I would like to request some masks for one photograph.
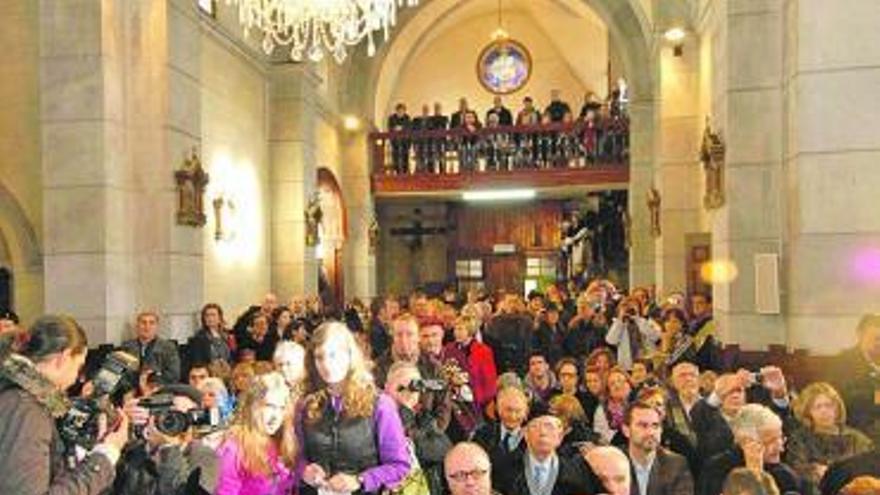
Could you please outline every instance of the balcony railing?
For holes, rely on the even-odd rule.
[[[489,174],[522,171],[590,169],[627,166],[629,159],[629,125],[625,116],[594,122],[559,123],[530,126],[490,127],[474,130],[467,129],[385,132],[370,134],[373,176],[432,176]]]

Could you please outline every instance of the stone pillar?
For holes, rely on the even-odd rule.
[[[269,151],[271,172],[272,218],[271,228],[272,246],[271,272],[273,289],[284,299],[294,295],[313,294],[317,292],[318,263],[315,248],[305,246],[305,221],[304,212],[309,198],[316,189],[316,137],[317,117],[319,113],[317,87],[320,81],[309,64],[272,67],[270,74],[270,110]]]
[[[698,108],[699,97],[699,55],[697,39],[691,35],[684,40],[680,57],[675,55],[673,48],[659,39],[660,47],[657,53],[660,63],[660,86],[659,149],[655,183],[661,197],[661,237],[655,242],[657,291],[661,294],[687,290],[686,261],[688,256],[685,239],[687,234],[699,231],[699,223],[701,203],[698,152],[703,120]]]
[[[124,91],[121,71],[124,64],[124,47],[118,42],[125,23],[124,14],[113,2],[58,2],[46,0],[40,2],[40,98],[41,104],[45,258],[45,311],[70,314],[83,324],[92,345],[120,340],[135,300],[133,285],[134,274],[128,225],[132,198],[125,145],[124,113],[121,99]]]
[[[785,1],[785,57],[784,103],[787,108],[786,134],[779,140],[784,143],[785,168],[782,178],[789,194],[786,209],[785,277],[788,294],[789,345],[796,348],[806,348],[818,353],[832,353],[855,342],[855,326],[861,314],[880,310],[880,216],[875,202],[880,186],[880,117],[875,102],[880,90],[880,33],[876,28],[880,3],[871,1],[826,3],[817,0]]]
[[[162,334],[182,340],[193,330],[196,312],[202,301],[202,249],[200,229],[177,226],[174,219],[177,201],[172,172],[183,164],[184,152],[198,145],[200,133],[199,45],[199,26],[194,4],[185,0],[148,2],[41,2],[40,38],[43,139],[43,163],[46,300],[46,311],[71,313],[88,328],[92,344],[119,341],[130,336],[129,325],[136,310],[151,309],[163,314]]]
[[[728,3],[726,14],[726,59],[714,63],[726,64],[723,94],[724,108],[717,108],[716,126],[727,143],[725,182],[726,204],[711,213],[713,256],[715,260],[730,263],[737,268],[738,276],[729,283],[717,283],[713,285],[715,314],[724,342],[740,344],[744,349],[766,350],[766,345],[785,342],[785,323],[782,315],[764,315],[756,313],[755,300],[754,255],[761,253],[780,253],[782,239],[781,220],[783,115],[782,110],[782,40],[785,32],[779,0],[764,0],[751,2]],[[818,278],[812,284],[824,284]]]
[[[646,203],[647,194],[653,183],[654,169],[653,162],[656,145],[655,135],[656,101],[648,99],[632,100],[629,109],[631,122],[630,143],[630,179],[628,195],[628,207],[631,220],[631,245],[629,251],[629,287],[654,284],[655,279],[655,265],[654,242],[650,230],[650,213]]]
[[[370,179],[368,141],[366,129],[352,132],[343,131],[342,152],[343,161],[342,174],[342,187],[347,211],[348,225],[347,240],[345,244],[344,271],[345,294],[347,299],[358,297],[365,300],[376,296],[376,255],[370,252],[369,243],[369,228],[374,215],[374,207]]]

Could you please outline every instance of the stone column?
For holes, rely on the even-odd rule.
[[[877,192],[880,188],[880,116],[875,101],[880,91],[880,32],[876,29],[880,3],[871,1],[826,3],[817,0],[785,1],[785,72],[784,104],[788,110],[783,137],[785,161],[783,180],[788,193],[786,207],[785,279],[788,290],[789,345],[823,354],[832,353],[855,342],[855,325],[864,312],[877,312],[880,295],[880,215],[876,204]]]
[[[40,2],[39,42],[40,46],[40,100],[41,104],[45,258],[45,311],[71,314],[86,328],[90,343],[117,342],[123,337],[126,322],[134,305],[132,245],[128,236],[132,198],[125,143],[122,70],[125,54],[124,46],[119,43],[125,23],[125,12],[112,2],[58,2],[46,0]]]
[[[273,289],[283,298],[316,293],[318,266],[315,248],[305,246],[305,221],[304,212],[309,198],[316,189],[316,132],[318,109],[317,85],[321,82],[308,64],[273,67],[270,73],[270,105],[269,153],[271,170],[272,220],[271,226],[272,248],[271,272]]]
[[[676,56],[672,47],[658,39],[660,46],[657,55],[660,61],[660,86],[659,149],[655,183],[661,197],[661,237],[655,242],[657,291],[661,294],[687,290],[686,261],[688,256],[685,239],[687,234],[699,231],[699,223],[701,203],[698,156],[699,142],[703,121],[698,109],[699,95],[699,55],[697,39],[691,35],[683,41],[681,56]]]
[[[631,100],[629,112],[631,121],[630,144],[630,179],[628,195],[628,207],[631,220],[631,245],[629,251],[629,287],[654,284],[655,279],[655,265],[654,242],[650,230],[650,213],[646,203],[647,194],[653,184],[654,168],[653,160],[656,147],[655,131],[656,102],[650,99]]]
[[[780,315],[764,315],[756,313],[755,300],[754,255],[761,253],[780,253],[782,239],[781,220],[783,118],[782,107],[782,43],[784,28],[779,0],[729,3],[724,17],[726,37],[726,60],[715,60],[716,64],[725,64],[723,86],[724,108],[716,107],[718,128],[727,144],[725,183],[726,205],[711,213],[713,258],[736,267],[739,276],[729,283],[717,283],[713,286],[715,314],[724,342],[740,344],[744,349],[765,350],[768,344],[785,342],[784,318]]]
[[[187,337],[194,327],[195,313],[202,302],[202,249],[200,229],[175,225],[177,199],[172,172],[183,164],[184,154],[199,144],[200,112],[198,20],[194,4],[185,0],[148,2],[41,2],[40,40],[43,137],[44,232],[46,239],[46,310],[72,314],[87,326],[92,344],[119,341],[130,336],[129,325],[136,310],[152,309],[165,316],[161,326],[164,335],[179,339]]]
[[[374,216],[374,207],[370,180],[368,138],[365,129],[351,132],[343,131],[342,150],[343,165],[342,170],[342,185],[347,211],[348,225],[347,240],[345,246],[344,281],[346,298],[358,297],[362,299],[368,299],[376,296],[376,255],[370,252],[369,243],[369,225]]]

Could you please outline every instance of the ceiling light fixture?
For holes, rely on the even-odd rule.
[[[340,65],[345,61],[348,47],[359,44],[365,37],[368,41],[367,53],[371,58],[375,53],[374,32],[381,31],[387,41],[391,27],[395,25],[398,8],[416,6],[420,0],[226,0],[227,4],[238,5],[239,19],[246,38],[253,29],[262,33],[262,48],[268,56],[277,46],[290,47],[289,56],[294,61],[302,61],[305,57],[314,62],[321,62],[327,52],[331,54]]]

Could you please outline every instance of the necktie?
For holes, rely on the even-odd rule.
[[[511,436],[510,432],[505,432],[502,438],[502,446],[505,451],[508,452],[511,450],[510,446],[510,442]]]
[[[540,465],[536,465],[533,469],[534,469],[534,477],[536,484],[536,486],[540,488],[544,486],[545,480],[546,468]]]

